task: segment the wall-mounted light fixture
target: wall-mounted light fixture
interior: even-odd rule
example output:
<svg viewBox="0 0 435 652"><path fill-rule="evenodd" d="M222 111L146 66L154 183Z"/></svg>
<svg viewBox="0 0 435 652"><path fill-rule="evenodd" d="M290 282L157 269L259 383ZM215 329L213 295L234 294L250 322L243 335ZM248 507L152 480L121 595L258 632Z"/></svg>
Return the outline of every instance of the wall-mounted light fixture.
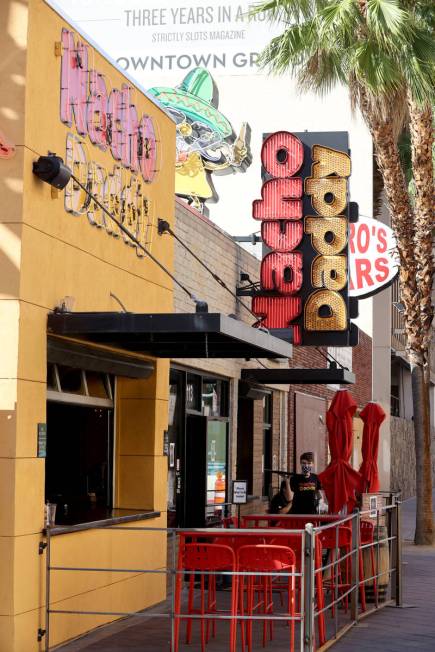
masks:
<svg viewBox="0 0 435 652"><path fill-rule="evenodd" d="M57 156L54 154L50 154L47 156L41 156L38 160L33 163L33 172L39 179L60 190L64 189L70 180L72 172L64 163L61 157Z"/></svg>

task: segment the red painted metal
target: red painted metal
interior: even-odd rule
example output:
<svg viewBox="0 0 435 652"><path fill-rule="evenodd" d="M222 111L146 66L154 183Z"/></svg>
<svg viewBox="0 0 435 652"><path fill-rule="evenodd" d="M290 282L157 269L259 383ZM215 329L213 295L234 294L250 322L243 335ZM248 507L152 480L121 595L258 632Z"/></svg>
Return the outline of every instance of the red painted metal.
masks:
<svg viewBox="0 0 435 652"><path fill-rule="evenodd" d="M303 211L301 198L303 190L301 177L291 179L272 179L264 183L261 192L262 196L262 200L254 200L253 205L253 218L260 220L264 219L273 220L287 219L294 220L298 220L302 218Z"/></svg>
<svg viewBox="0 0 435 652"><path fill-rule="evenodd" d="M303 225L301 221L264 221L261 226L261 235L263 243L268 247L278 252L289 252L296 248L302 240L304 233Z"/></svg>
<svg viewBox="0 0 435 652"><path fill-rule="evenodd" d="M302 272L302 268L303 260L302 253L298 252L286 253L272 252L265 256L261 264L260 276L262 288L269 291L275 291L281 294L292 295L299 291L302 286L303 277Z"/></svg>
<svg viewBox="0 0 435 652"><path fill-rule="evenodd" d="M302 302L300 297L288 296L277 297L261 296L254 296L252 304L253 311L259 318L259 325L269 329L278 328L282 329L289 328L292 322L301 314L302 306ZM293 341L295 344L300 343L300 339L301 335L299 326L293 326Z"/></svg>
<svg viewBox="0 0 435 652"><path fill-rule="evenodd" d="M270 175L277 178L284 178L293 177L301 167L304 159L303 143L295 136L287 131L280 131L271 135L264 141L261 152L261 158L263 166Z"/></svg>

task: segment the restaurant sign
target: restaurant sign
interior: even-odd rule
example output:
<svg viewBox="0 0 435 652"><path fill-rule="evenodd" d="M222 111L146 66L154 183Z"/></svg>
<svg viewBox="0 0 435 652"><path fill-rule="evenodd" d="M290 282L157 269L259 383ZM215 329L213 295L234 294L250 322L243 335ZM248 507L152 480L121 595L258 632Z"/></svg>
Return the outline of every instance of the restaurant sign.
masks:
<svg viewBox="0 0 435 652"><path fill-rule="evenodd" d="M262 148L263 184L260 198L253 202L253 218L260 221L264 253L260 274L260 289L253 298L252 308L259 320L256 326L262 326L285 338L291 336L295 345L355 346L358 340L358 329L349 321L357 316L357 299L349 297L349 224L357 221L358 214L357 205L349 201L349 179L351 172L351 162L348 149L348 134L344 132L325 132L293 134L285 131L265 135Z"/></svg>
<svg viewBox="0 0 435 652"><path fill-rule="evenodd" d="M349 293L351 297L365 298L373 295L388 287L398 274L399 268L399 261L396 240L392 229L383 223L371 218L360 216L357 223L351 223L349 234L349 264L350 272Z"/></svg>
<svg viewBox="0 0 435 652"><path fill-rule="evenodd" d="M93 195L145 246L148 239L147 231L152 221L152 208L146 187L156 178L159 167L159 157L157 125L146 112L141 115L137 107L142 95L131 85L124 83L117 89L106 76L95 68L95 58L93 50L72 32L62 28L61 40L57 45L57 52L61 58L60 120L71 129L75 126L75 132L68 132L66 139L66 164L86 188ZM109 220L100 208L80 186L72 179L65 190L65 210L74 215L85 214L91 225L105 229L109 236L124 238L125 243L134 246L130 239ZM113 164L111 168L105 167L94 160L90 152L89 143L100 150L110 154ZM137 255L144 255L137 248Z"/></svg>

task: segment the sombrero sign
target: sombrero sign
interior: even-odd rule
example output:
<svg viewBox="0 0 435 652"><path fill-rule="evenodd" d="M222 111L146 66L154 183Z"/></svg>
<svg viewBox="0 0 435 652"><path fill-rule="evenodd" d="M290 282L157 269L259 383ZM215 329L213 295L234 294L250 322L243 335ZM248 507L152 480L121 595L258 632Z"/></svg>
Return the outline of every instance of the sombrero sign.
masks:
<svg viewBox="0 0 435 652"><path fill-rule="evenodd" d="M361 298L368 297L378 293L392 282L398 274L399 268L396 240L392 229L375 219L360 216L357 223L350 223L349 228L349 270L350 274L349 291L349 296Z"/></svg>
<svg viewBox="0 0 435 652"><path fill-rule="evenodd" d="M249 150L249 129L246 123L242 124L237 139L230 121L218 110L218 92L214 81L208 70L198 67L190 71L177 87L154 87L149 90L167 110L175 120L177 125L176 152L176 179L175 190L176 194L193 202L196 208L201 210L205 202L219 200L211 178L212 173L224 174L230 171L245 171L251 161Z"/></svg>

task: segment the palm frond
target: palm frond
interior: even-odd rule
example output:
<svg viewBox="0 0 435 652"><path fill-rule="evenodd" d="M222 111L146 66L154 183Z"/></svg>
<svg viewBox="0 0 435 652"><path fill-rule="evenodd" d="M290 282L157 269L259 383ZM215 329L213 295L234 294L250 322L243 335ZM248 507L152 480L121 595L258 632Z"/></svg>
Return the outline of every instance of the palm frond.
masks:
<svg viewBox="0 0 435 652"><path fill-rule="evenodd" d="M400 37L407 28L408 24L408 13L400 7L397 0L367 0L366 7L366 18L369 29L380 36L387 35Z"/></svg>

